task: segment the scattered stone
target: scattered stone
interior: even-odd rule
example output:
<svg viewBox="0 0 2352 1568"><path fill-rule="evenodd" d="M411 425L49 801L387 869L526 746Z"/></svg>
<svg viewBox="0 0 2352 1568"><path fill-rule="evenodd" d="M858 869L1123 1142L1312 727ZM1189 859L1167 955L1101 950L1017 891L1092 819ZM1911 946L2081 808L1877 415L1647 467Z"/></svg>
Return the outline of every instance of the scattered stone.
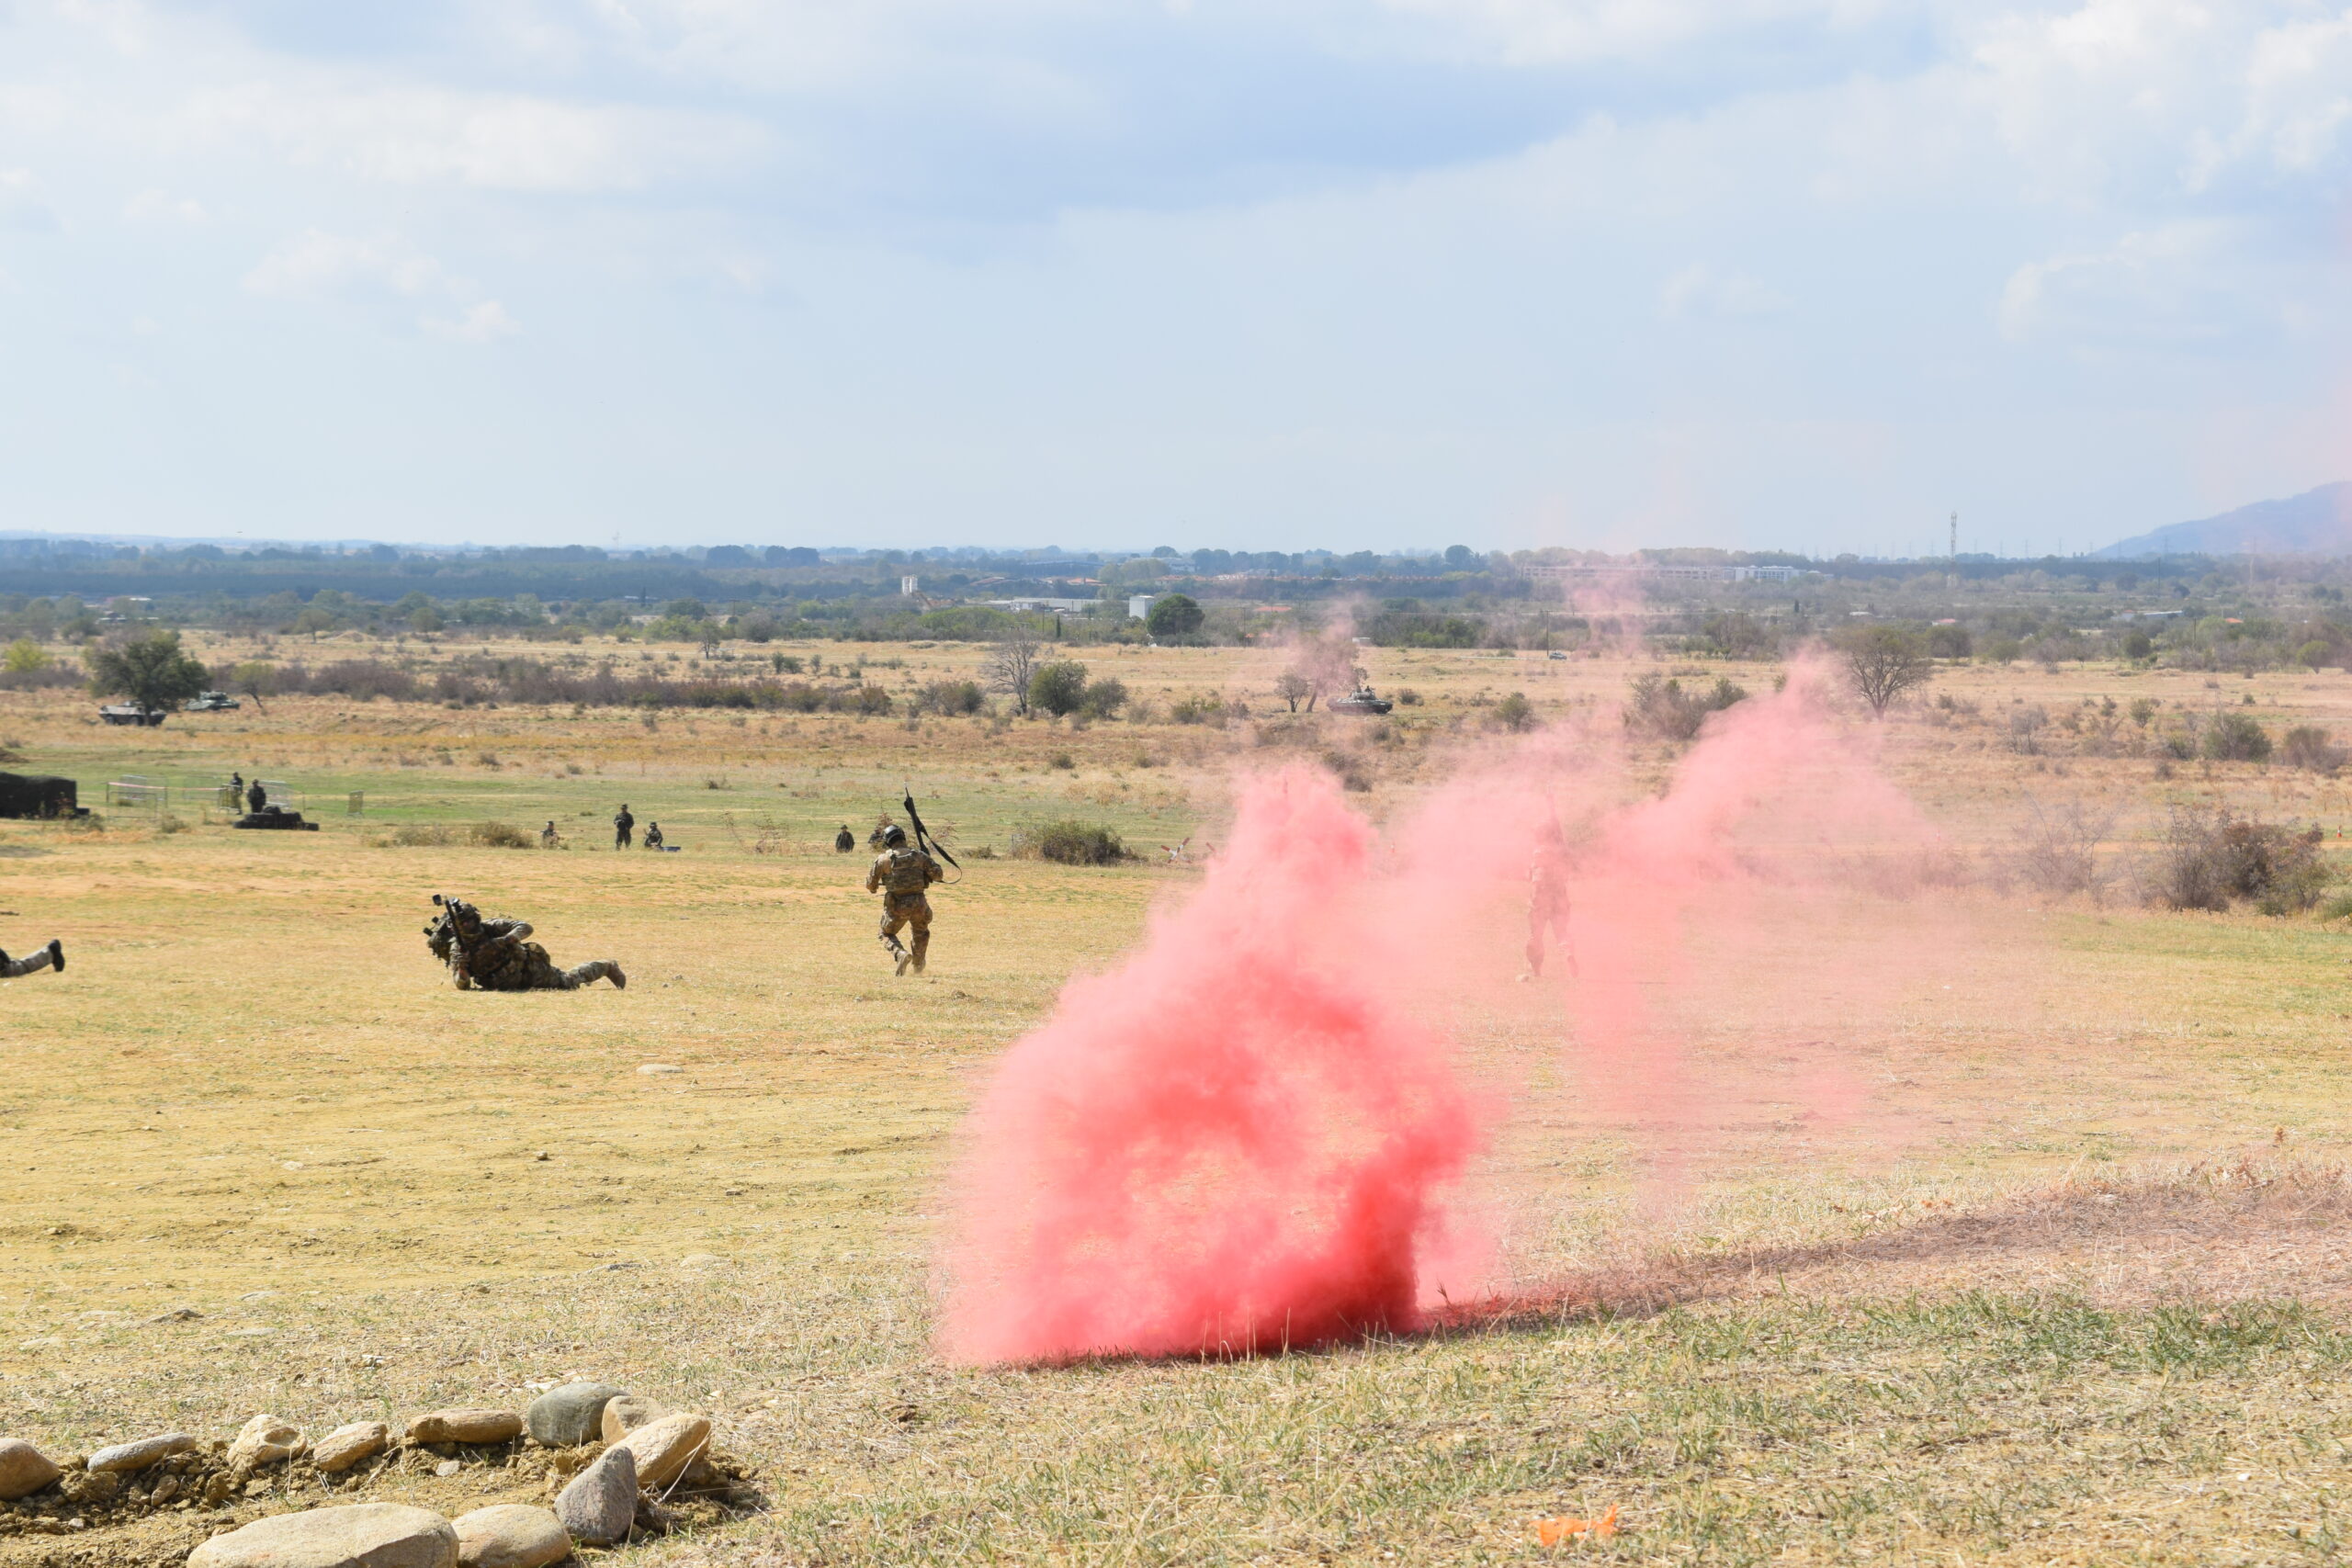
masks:
<svg viewBox="0 0 2352 1568"><path fill-rule="evenodd" d="M640 1066L638 1070L640 1075L649 1076L657 1076L679 1074L684 1070L677 1066L663 1064L649 1064Z"/></svg>
<svg viewBox="0 0 2352 1568"><path fill-rule="evenodd" d="M593 1440L600 1433L603 1411L609 1401L627 1393L615 1385L594 1382L567 1382L542 1393L531 1403L526 1413L526 1427L532 1438L542 1446L564 1450Z"/></svg>
<svg viewBox="0 0 2352 1568"><path fill-rule="evenodd" d="M680 1268L690 1270L709 1270L730 1267L730 1260L721 1256L707 1253L697 1253L685 1256L680 1262Z"/></svg>
<svg viewBox="0 0 2352 1568"><path fill-rule="evenodd" d="M572 1552L572 1541L555 1514L545 1507L509 1504L479 1508L454 1520L461 1568L541 1568L562 1561Z"/></svg>
<svg viewBox="0 0 2352 1568"><path fill-rule="evenodd" d="M0 1440L0 1500L14 1501L49 1485L62 1475L61 1468L28 1442L12 1438Z"/></svg>
<svg viewBox="0 0 2352 1568"><path fill-rule="evenodd" d="M447 1521L428 1509L392 1504L368 1504L322 1508L274 1516L204 1541L187 1558L187 1568L458 1568L458 1548L457 1533Z"/></svg>
<svg viewBox="0 0 2352 1568"><path fill-rule="evenodd" d="M276 1415L262 1414L248 1421L230 1446L227 1458L232 1470L247 1473L264 1465L283 1462L298 1452L302 1441L299 1428Z"/></svg>
<svg viewBox="0 0 2352 1568"><path fill-rule="evenodd" d="M654 1420L630 1430L616 1445L632 1451L639 1482L648 1488L664 1487L682 1474L692 1461L707 1450L712 1425L705 1416L679 1413Z"/></svg>
<svg viewBox="0 0 2352 1568"><path fill-rule="evenodd" d="M639 1488L633 1451L617 1446L607 1450L563 1488L558 1496L554 1510L561 1526L574 1541L589 1545L608 1545L626 1540L635 1517Z"/></svg>
<svg viewBox="0 0 2352 1568"><path fill-rule="evenodd" d="M217 1507L226 1503L236 1489L232 1476L226 1472L213 1473L206 1482L200 1495L205 1506Z"/></svg>
<svg viewBox="0 0 2352 1568"><path fill-rule="evenodd" d="M60 1493L68 1502L77 1504L104 1504L112 1500L121 1490L124 1477L112 1472L94 1471L76 1471L69 1467L58 1483Z"/></svg>
<svg viewBox="0 0 2352 1568"><path fill-rule="evenodd" d="M198 1440L191 1435L175 1432L154 1436L98 1450L88 1458L87 1468L92 1471L129 1472L141 1471L165 1458L195 1448Z"/></svg>
<svg viewBox="0 0 2352 1568"><path fill-rule="evenodd" d="M326 1473L340 1473L381 1451L390 1442L390 1430L385 1423L371 1421L345 1425L326 1435L313 1448L311 1458L316 1468Z"/></svg>
<svg viewBox="0 0 2352 1568"><path fill-rule="evenodd" d="M407 1439L411 1444L456 1443L479 1444L503 1442L521 1434L524 1419L511 1411L487 1408L467 1408L435 1411L413 1418L407 1428Z"/></svg>
<svg viewBox="0 0 2352 1568"><path fill-rule="evenodd" d="M637 1428L670 1414L664 1406L641 1396L624 1393L616 1395L605 1404L600 1422L600 1432L604 1441L610 1443L616 1442Z"/></svg>
<svg viewBox="0 0 2352 1568"><path fill-rule="evenodd" d="M202 1314L194 1308L183 1305L170 1309L147 1319L148 1324L164 1324L194 1320L203 1317Z"/></svg>
<svg viewBox="0 0 2352 1568"><path fill-rule="evenodd" d="M458 1474L463 1468L461 1462L454 1458L439 1461L434 1467L434 1474L440 1478L447 1478Z"/></svg>

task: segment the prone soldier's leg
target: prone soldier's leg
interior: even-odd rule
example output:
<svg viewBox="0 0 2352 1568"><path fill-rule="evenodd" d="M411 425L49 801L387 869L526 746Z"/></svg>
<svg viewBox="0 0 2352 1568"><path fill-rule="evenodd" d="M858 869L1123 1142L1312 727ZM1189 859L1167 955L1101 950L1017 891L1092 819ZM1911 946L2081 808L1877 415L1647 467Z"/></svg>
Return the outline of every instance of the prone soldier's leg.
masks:
<svg viewBox="0 0 2352 1568"><path fill-rule="evenodd" d="M0 952L0 978L11 979L27 976L49 968L62 969L64 965L61 942L53 941L22 958L11 958L4 952Z"/></svg>
<svg viewBox="0 0 2352 1568"><path fill-rule="evenodd" d="M570 989L592 983L599 978L609 978L616 988L625 988L627 983L625 974L615 960L593 960L563 973L567 983L562 988Z"/></svg>

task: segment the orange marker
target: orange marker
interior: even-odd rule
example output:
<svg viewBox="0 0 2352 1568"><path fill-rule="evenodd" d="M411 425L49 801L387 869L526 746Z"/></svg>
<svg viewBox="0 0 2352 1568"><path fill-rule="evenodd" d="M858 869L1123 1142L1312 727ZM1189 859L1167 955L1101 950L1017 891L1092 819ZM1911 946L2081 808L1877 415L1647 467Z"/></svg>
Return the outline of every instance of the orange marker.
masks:
<svg viewBox="0 0 2352 1568"><path fill-rule="evenodd" d="M1538 1520L1535 1526L1540 1544L1550 1547L1581 1535L1589 1535L1596 1539L1608 1539L1614 1536L1619 1509L1612 1504L1603 1514L1592 1518L1559 1517Z"/></svg>

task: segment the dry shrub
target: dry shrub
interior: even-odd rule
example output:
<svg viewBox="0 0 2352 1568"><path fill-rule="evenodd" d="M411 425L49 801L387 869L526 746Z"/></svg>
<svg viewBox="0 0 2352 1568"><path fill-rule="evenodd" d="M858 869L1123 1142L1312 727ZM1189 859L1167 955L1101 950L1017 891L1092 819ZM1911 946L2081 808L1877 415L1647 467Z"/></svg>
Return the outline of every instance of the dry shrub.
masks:
<svg viewBox="0 0 2352 1568"><path fill-rule="evenodd" d="M2252 716L2233 712L2218 713L2204 730L2200 746L2201 754L2211 761L2267 761L2273 750L2270 737Z"/></svg>
<svg viewBox="0 0 2352 1568"><path fill-rule="evenodd" d="M2095 904L2101 904L2113 878L2113 868L2100 857L2100 848L2113 834L2120 813L2115 807L2092 804L2077 799L2051 804L2028 795L2024 800L2025 818L2017 828L2013 866L2019 879L2039 892L2056 897L2083 893Z"/></svg>
<svg viewBox="0 0 2352 1568"><path fill-rule="evenodd" d="M2323 830L2316 827L2304 830L2236 816L2223 807L2209 811L2188 809L2175 811L2158 851L2152 881L2152 900L2173 909L2225 910L2233 899L2251 901L2265 914L2278 915L2309 909L2317 903L2335 874L2322 855Z"/></svg>
<svg viewBox="0 0 2352 1568"><path fill-rule="evenodd" d="M2329 732L2316 726L2304 725L2290 728L2280 739L2279 755L2288 765L2329 776L2338 772L2346 761L2346 750L2335 744Z"/></svg>
<svg viewBox="0 0 2352 1568"><path fill-rule="evenodd" d="M1107 826L1066 820L1017 829L1012 836L1012 852L1015 857L1039 859L1069 865L1106 865L1131 858L1118 834Z"/></svg>
<svg viewBox="0 0 2352 1568"><path fill-rule="evenodd" d="M510 824L488 820L471 824L411 823L396 826L383 841L393 847L443 847L461 844L494 848L526 849L537 847L536 836Z"/></svg>
<svg viewBox="0 0 2352 1568"><path fill-rule="evenodd" d="M1686 741L1695 738L1707 716L1744 700L1749 694L1730 680L1719 677L1708 692L1695 694L1685 690L1678 678L1662 678L1651 671L1634 679L1624 711L1625 727L1661 740Z"/></svg>

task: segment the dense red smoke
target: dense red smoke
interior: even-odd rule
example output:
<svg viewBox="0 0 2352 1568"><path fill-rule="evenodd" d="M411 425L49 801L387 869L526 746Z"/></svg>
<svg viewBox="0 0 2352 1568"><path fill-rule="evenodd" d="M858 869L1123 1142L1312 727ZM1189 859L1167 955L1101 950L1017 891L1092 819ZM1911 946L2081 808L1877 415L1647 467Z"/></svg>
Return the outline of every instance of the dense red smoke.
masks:
<svg viewBox="0 0 2352 1568"><path fill-rule="evenodd" d="M976 1113L955 1194L959 1220L943 1337L949 1355L967 1360L1050 1360L1087 1354L1220 1353L1306 1345L1417 1322L1418 1260L1438 1226L1437 1193L1473 1155L1476 1123L1435 1042L1356 965L1374 835L1324 773L1295 768L1246 784L1232 829L1194 898L1155 920L1147 943L1118 971L1072 982L1051 1022L1013 1047Z"/></svg>
<svg viewBox="0 0 2352 1568"><path fill-rule="evenodd" d="M1461 1086L1452 1042L1424 1021L1489 1005L1520 966L1530 850L1555 825L1572 842L1570 947L1544 974L1564 998L1580 1102L1647 1138L1651 1176L1673 1176L1685 1147L1722 1122L1730 1089L1692 1073L1693 1041L1778 997L1795 1004L1748 1029L1755 1055L1788 1077L1785 1023L1825 996L1840 1008L1889 965L1888 923L1852 922L1855 891L1913 857L1933 836L1831 708L1826 671L1800 661L1784 685L1716 715L1660 789L1636 785L1634 757L1613 714L1477 750L1390 827L1385 846L1324 774L1298 768L1245 784L1235 825L1196 896L1154 920L1145 944L1116 972L1071 983L1053 1020L1010 1052L971 1122L956 1177L943 1345L960 1360L1050 1360L1088 1354L1261 1350L1412 1325L1441 1285L1459 1301L1483 1278L1436 1272L1444 1247L1487 1228L1446 1209L1493 1119ZM1850 1111L1857 1091L1838 1067L1796 1064L1798 1082L1770 1090Z"/></svg>

